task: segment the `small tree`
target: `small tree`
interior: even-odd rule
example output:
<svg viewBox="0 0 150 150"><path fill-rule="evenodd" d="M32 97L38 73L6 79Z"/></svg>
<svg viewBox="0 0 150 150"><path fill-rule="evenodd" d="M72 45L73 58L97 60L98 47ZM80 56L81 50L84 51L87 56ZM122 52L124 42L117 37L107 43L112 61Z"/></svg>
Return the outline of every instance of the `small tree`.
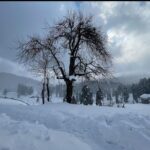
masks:
<svg viewBox="0 0 150 150"><path fill-rule="evenodd" d="M113 105L112 100L111 92L109 90L107 93L107 100L110 101L110 104L108 105L112 106Z"/></svg>
<svg viewBox="0 0 150 150"><path fill-rule="evenodd" d="M119 94L117 90L115 90L114 94L116 102L117 105L119 102Z"/></svg>
<svg viewBox="0 0 150 150"><path fill-rule="evenodd" d="M42 76L42 88L41 93L42 101L43 105L45 102L45 98L47 98L47 101L50 101L50 95L49 78L50 74L52 74L50 69L51 69L50 63L52 58L48 50L47 52L44 47L41 44L42 41L41 40L39 37L30 37L29 41L28 41L24 43L20 42L19 45L19 50L21 49L18 54L18 57L19 61L25 64L28 64L29 66L29 70L36 74L37 75Z"/></svg>
<svg viewBox="0 0 150 150"><path fill-rule="evenodd" d="M133 84L131 87L131 89L133 96L134 101L138 103L139 91L139 89L138 84Z"/></svg>
<svg viewBox="0 0 150 150"><path fill-rule="evenodd" d="M100 90L100 87L96 93L96 105L98 105L102 106L103 94L101 88Z"/></svg>
<svg viewBox="0 0 150 150"><path fill-rule="evenodd" d="M81 92L80 97L80 103L86 105L90 104L91 106L93 104L92 93L90 90L90 88L86 85L84 85Z"/></svg>
<svg viewBox="0 0 150 150"><path fill-rule="evenodd" d="M129 102L128 101L129 95L128 91L126 87L124 87L123 92L123 98L125 103Z"/></svg>
<svg viewBox="0 0 150 150"><path fill-rule="evenodd" d="M126 107L125 106L124 96L122 92L121 96L120 100L121 98L122 108Z"/></svg>
<svg viewBox="0 0 150 150"><path fill-rule="evenodd" d="M8 91L9 90L5 89L3 90L3 94L5 97L6 98Z"/></svg>

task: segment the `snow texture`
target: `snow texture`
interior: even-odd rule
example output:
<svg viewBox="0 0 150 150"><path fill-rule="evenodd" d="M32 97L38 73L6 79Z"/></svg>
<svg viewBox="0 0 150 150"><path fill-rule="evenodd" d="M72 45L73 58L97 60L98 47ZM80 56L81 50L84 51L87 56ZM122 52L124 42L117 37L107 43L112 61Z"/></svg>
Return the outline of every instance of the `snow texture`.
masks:
<svg viewBox="0 0 150 150"><path fill-rule="evenodd" d="M117 106L112 107L104 106L101 107L97 106L91 106L77 105L62 103L48 103L45 105L8 105L0 104L0 150L42 150L84 150L82 149L91 150L138 150L140 149L145 150L149 150L150 144L150 112L149 105L143 104L126 104L124 108L117 108Z"/></svg>

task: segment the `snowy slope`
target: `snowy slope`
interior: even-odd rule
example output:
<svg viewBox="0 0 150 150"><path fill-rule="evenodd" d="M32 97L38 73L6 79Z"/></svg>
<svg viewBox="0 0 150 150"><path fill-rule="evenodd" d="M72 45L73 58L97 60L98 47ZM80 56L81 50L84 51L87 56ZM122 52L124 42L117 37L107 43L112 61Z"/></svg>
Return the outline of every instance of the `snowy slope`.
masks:
<svg viewBox="0 0 150 150"><path fill-rule="evenodd" d="M23 102L15 100L3 98L0 98L0 104L11 105L28 105L24 102Z"/></svg>
<svg viewBox="0 0 150 150"><path fill-rule="evenodd" d="M73 149L71 150L83 149L90 150L90 148L87 144L80 141L75 137L72 135L65 132L57 131L46 128L44 125L39 125L38 122L36 124L32 124L25 121L15 121L11 119L11 118L4 114L1 114L0 117L0 150L48 150L62 150ZM59 145L58 143L59 140Z"/></svg>
<svg viewBox="0 0 150 150"><path fill-rule="evenodd" d="M50 149L51 150L75 150L73 149L81 150L85 149L98 150L138 150L140 149L145 150L149 150L150 144L150 105L138 104L130 104L126 105L126 108L109 107L105 106L101 107L96 106L92 106L74 105L64 103L50 104L44 105L29 106L19 105L0 105L0 149L15 150L19 150L19 148L25 150L43 149L44 150ZM7 142L4 141L7 139Z"/></svg>

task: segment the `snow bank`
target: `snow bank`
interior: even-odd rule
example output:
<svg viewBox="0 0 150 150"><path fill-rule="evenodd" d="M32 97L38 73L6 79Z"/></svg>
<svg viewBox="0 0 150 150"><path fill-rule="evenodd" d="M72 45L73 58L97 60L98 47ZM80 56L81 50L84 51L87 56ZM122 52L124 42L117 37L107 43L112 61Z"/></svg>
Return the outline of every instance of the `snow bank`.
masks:
<svg viewBox="0 0 150 150"><path fill-rule="evenodd" d="M64 103L50 104L45 105L29 106L17 105L19 106L0 105L0 149L15 150L21 150L19 149L28 150L40 149L48 150L46 149L53 150L73 150L75 149L80 150L82 149L89 150L89 149L94 150L149 150L150 146L150 105L142 104L131 104L125 105L125 108L109 107L105 106L101 107L97 106L93 106L73 105ZM2 115L4 113L7 115Z"/></svg>
<svg viewBox="0 0 150 150"><path fill-rule="evenodd" d="M90 150L90 147L86 144L82 142L74 136L70 134L61 131L57 131L48 129L43 125L41 125L37 122L34 124L29 123L25 121L15 121L11 119L11 118L4 114L0 114L0 150L48 150L81 150L85 149L86 150Z"/></svg>
<svg viewBox="0 0 150 150"><path fill-rule="evenodd" d="M19 101L11 99L0 98L0 104L11 105L28 105L26 103Z"/></svg>

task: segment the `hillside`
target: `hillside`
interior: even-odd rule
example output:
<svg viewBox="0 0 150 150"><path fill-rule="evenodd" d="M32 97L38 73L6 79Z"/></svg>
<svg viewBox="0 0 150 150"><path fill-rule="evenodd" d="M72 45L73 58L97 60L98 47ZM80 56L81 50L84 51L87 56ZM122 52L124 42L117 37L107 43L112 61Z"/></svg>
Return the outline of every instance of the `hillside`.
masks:
<svg viewBox="0 0 150 150"><path fill-rule="evenodd" d="M31 86L36 87L40 86L39 85L39 81L31 79L32 78L28 78L21 76L15 75L10 73L0 72L0 90L2 90L6 88L7 89L11 91L16 91L18 84L20 83Z"/></svg>
<svg viewBox="0 0 150 150"><path fill-rule="evenodd" d="M127 84L129 84L138 83L141 78L150 78L150 74L146 73L148 74L143 74L145 73L141 74L137 74L123 75L118 77L117 76L115 80L126 85Z"/></svg>

